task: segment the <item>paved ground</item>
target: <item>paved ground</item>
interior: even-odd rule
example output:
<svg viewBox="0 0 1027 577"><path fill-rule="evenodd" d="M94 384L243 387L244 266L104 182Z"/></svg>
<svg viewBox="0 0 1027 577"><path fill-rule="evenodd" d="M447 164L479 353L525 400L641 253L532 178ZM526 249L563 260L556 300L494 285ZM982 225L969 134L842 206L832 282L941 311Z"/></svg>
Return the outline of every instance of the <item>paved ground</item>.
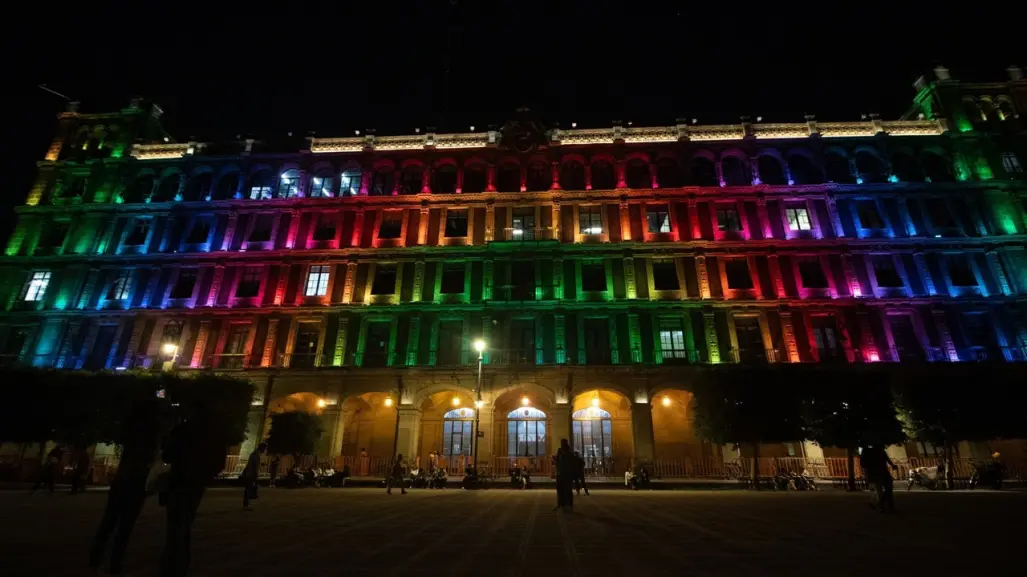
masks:
<svg viewBox="0 0 1027 577"><path fill-rule="evenodd" d="M552 491L413 491L406 496L367 489L263 490L255 512L243 512L237 490L208 490L195 526L192 576L248 577L344 575L547 576L613 575L617 577L775 575L792 577L834 575L962 575L966 574L1023 575L1024 514L1027 509L1027 493L956 492L897 494L902 516L883 516L866 507L867 494L721 491L671 491L637 492L602 490L577 500L574 514L552 513ZM0 576L83 575L87 546L107 494L28 496L22 491L0 491ZM163 512L151 498L141 518L129 550L126 570L134 577L154 575L163 535Z"/></svg>

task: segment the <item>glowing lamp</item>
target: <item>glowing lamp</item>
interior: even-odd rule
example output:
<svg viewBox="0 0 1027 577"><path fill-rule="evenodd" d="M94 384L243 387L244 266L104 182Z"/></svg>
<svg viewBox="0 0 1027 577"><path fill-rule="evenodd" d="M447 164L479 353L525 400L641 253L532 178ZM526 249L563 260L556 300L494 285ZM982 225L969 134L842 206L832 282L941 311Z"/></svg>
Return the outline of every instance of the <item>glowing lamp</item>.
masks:
<svg viewBox="0 0 1027 577"><path fill-rule="evenodd" d="M318 399L317 404L318 407L320 408L324 408L327 404L327 402L323 399Z"/></svg>
<svg viewBox="0 0 1027 577"><path fill-rule="evenodd" d="M671 402L670 397L665 395L664 397L663 395L662 402L663 406L668 407L670 406Z"/></svg>
<svg viewBox="0 0 1027 577"><path fill-rule="evenodd" d="M484 351L486 347L486 342L482 339L475 339L473 343L474 350L480 353Z"/></svg>
<svg viewBox="0 0 1027 577"><path fill-rule="evenodd" d="M857 177L856 182L856 184L864 184L864 179L860 177Z"/></svg>
<svg viewBox="0 0 1027 577"><path fill-rule="evenodd" d="M878 362L880 361L880 357L878 353L876 352L870 352L869 355L869 361L872 362Z"/></svg>
<svg viewBox="0 0 1027 577"><path fill-rule="evenodd" d="M459 397L454 397L452 400L452 405L455 407L459 406L461 401Z"/></svg>
<svg viewBox="0 0 1027 577"><path fill-rule="evenodd" d="M527 396L523 396L521 400L522 407L523 406L527 406L530 404L530 400Z"/></svg>
<svg viewBox="0 0 1027 577"><path fill-rule="evenodd" d="M167 355L173 355L177 353L178 347L176 344L170 343L165 343L162 348L163 352Z"/></svg>
<svg viewBox="0 0 1027 577"><path fill-rule="evenodd" d="M591 401L592 408L593 407L598 408L600 403L600 402L598 397L594 397Z"/></svg>
<svg viewBox="0 0 1027 577"><path fill-rule="evenodd" d="M484 401L480 400L476 401L475 400L475 404L476 408L480 409L484 407L485 403Z"/></svg>
<svg viewBox="0 0 1027 577"><path fill-rule="evenodd" d="M384 402L384 404L386 407L390 407L393 405L393 401L391 397L387 397Z"/></svg>

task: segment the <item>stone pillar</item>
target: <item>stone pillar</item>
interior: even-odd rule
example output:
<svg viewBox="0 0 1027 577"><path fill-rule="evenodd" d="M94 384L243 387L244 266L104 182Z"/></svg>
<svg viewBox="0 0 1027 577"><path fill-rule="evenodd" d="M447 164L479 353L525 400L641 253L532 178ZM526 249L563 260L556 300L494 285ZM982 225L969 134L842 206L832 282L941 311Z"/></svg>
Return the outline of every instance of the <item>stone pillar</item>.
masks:
<svg viewBox="0 0 1027 577"><path fill-rule="evenodd" d="M277 342L277 336L279 319L275 318L268 319L268 327L263 349L260 366L265 368L275 365L275 354Z"/></svg>
<svg viewBox="0 0 1027 577"><path fill-rule="evenodd" d="M621 233L621 240L626 242L632 240L629 205L624 199L619 204L619 218Z"/></svg>
<svg viewBox="0 0 1027 577"><path fill-rule="evenodd" d="M494 240L495 222L494 204L490 201L486 206L485 225L485 229L484 233L486 242ZM468 231L468 235L472 236L474 232Z"/></svg>
<svg viewBox="0 0 1027 577"><path fill-rule="evenodd" d="M356 211L355 216L350 246L355 247L359 247L360 245L363 232L364 218L364 210L362 207L358 207Z"/></svg>
<svg viewBox="0 0 1027 577"><path fill-rule="evenodd" d="M238 215L235 212L229 213L224 236L221 248L222 251L227 251L231 249L233 238L237 227L238 219Z"/></svg>
<svg viewBox="0 0 1027 577"><path fill-rule="evenodd" d="M432 192L431 187L431 177L432 175L430 166L425 165L422 171L420 193L425 194L429 194ZM460 192L460 184L458 181L457 192ZM459 176L463 173L458 171L458 180L461 180Z"/></svg>
<svg viewBox="0 0 1027 577"><path fill-rule="evenodd" d="M417 366L418 362L418 352L420 339L421 313L414 313L409 320L406 357L405 366Z"/></svg>
<svg viewBox="0 0 1027 577"><path fill-rule="evenodd" d="M482 294L482 300L488 301L493 299L494 279L494 261L491 259L485 259L483 263Z"/></svg>
<svg viewBox="0 0 1027 577"><path fill-rule="evenodd" d="M496 190L495 184L496 174L496 169L494 164L489 164L487 168L487 181L486 192L495 192Z"/></svg>
<svg viewBox="0 0 1027 577"><path fill-rule="evenodd" d="M550 429L549 434L551 438L549 449L555 454L555 450L559 448L561 439L571 439L571 405L568 399L563 402L557 401L555 409L549 416L549 425Z"/></svg>
<svg viewBox="0 0 1027 577"><path fill-rule="evenodd" d="M616 188L620 189L627 188L626 179L626 161L622 160L618 160L615 164L616 178L617 183Z"/></svg>
<svg viewBox="0 0 1027 577"><path fill-rule="evenodd" d="M917 231L914 223L909 213L908 205L904 197L898 196L896 201L898 212L907 236L912 237L917 236Z"/></svg>
<svg viewBox="0 0 1027 577"><path fill-rule="evenodd" d="M396 452L410 459L415 458L418 446L421 427L421 421L422 413L420 409L410 406L403 406L398 408L398 422L396 442Z"/></svg>
<svg viewBox="0 0 1027 577"><path fill-rule="evenodd" d="M791 310L781 310L779 314L782 330L782 335L786 353L788 358L788 362L796 363L801 361L798 353Z"/></svg>
<svg viewBox="0 0 1027 577"><path fill-rule="evenodd" d="M700 298L705 299L710 299L711 297L709 278L706 265L706 257L703 255L696 255L695 262L699 286Z"/></svg>
<svg viewBox="0 0 1027 577"><path fill-rule="evenodd" d="M116 216L111 216L108 221L103 234L97 236L96 243L92 248L90 252L98 254L111 252L111 245L117 225L118 220ZM131 220L126 224L131 225ZM120 247L114 247L115 250Z"/></svg>
<svg viewBox="0 0 1027 577"><path fill-rule="evenodd" d="M705 310L703 313L703 325L707 348L708 350L709 362L714 363L720 363L721 359L715 323L714 314L713 310Z"/></svg>
<svg viewBox="0 0 1027 577"><path fill-rule="evenodd" d="M55 368L64 368L74 366L72 346L81 328L82 322L80 319L74 318L69 321L56 358Z"/></svg>
<svg viewBox="0 0 1027 577"><path fill-rule="evenodd" d="M651 462L655 458L652 410L650 403L642 403L634 402L631 407L631 412L634 447L634 456L637 463Z"/></svg>
<svg viewBox="0 0 1027 577"><path fill-rule="evenodd" d="M295 248L299 228L303 213L297 210L293 210L289 212L290 216L290 222L287 234L285 248L290 249Z"/></svg>
<svg viewBox="0 0 1027 577"><path fill-rule="evenodd" d="M769 216L766 205L766 199L760 196L757 200L757 213L764 239L769 239L773 238L773 233L769 218Z"/></svg>
<svg viewBox="0 0 1027 577"><path fill-rule="evenodd" d="M551 210L552 230L552 240L560 241L561 239L560 233L561 229L561 209L558 201L554 199Z"/></svg>
<svg viewBox="0 0 1027 577"><path fill-rule="evenodd" d="M411 299L412 302L421 302L423 295L423 287L425 266L425 262L419 259L414 264L414 274Z"/></svg>
<svg viewBox="0 0 1027 577"><path fill-rule="evenodd" d="M780 267L778 254L772 253L768 255L768 267L769 273L774 290L777 299L782 299L787 297L783 283L783 279Z"/></svg>
<svg viewBox="0 0 1027 577"><path fill-rule="evenodd" d="M863 292L853 266L850 253L844 252L841 255L841 260L843 271L848 289L851 296L855 298L859 298L863 296Z"/></svg>
<svg viewBox="0 0 1027 577"><path fill-rule="evenodd" d="M141 302L141 307L146 308L152 304L158 308L162 303L160 301L153 303L155 298L160 275L161 273L161 268L157 267L152 267L149 274L148 280Z"/></svg>
<svg viewBox="0 0 1027 577"><path fill-rule="evenodd" d="M927 294L932 296L937 294L935 285L927 264L925 256L923 252L918 250L913 253L913 257Z"/></svg>
<svg viewBox="0 0 1027 577"><path fill-rule="evenodd" d="M698 211L698 204L695 198L689 198L687 202L689 223L692 233L692 240L702 239L702 235Z"/></svg>
<svg viewBox="0 0 1027 577"><path fill-rule="evenodd" d="M866 310L857 311L857 317L860 329L861 341L861 347L863 350L863 360L869 362L877 362L881 360L879 351L873 335L869 319L869 314Z"/></svg>
<svg viewBox="0 0 1027 577"><path fill-rule="evenodd" d="M336 337L333 361L333 366L343 366L345 362L345 354L347 342L348 326L348 318L340 315L338 329Z"/></svg>
<svg viewBox="0 0 1027 577"><path fill-rule="evenodd" d="M932 315L935 323L939 338L941 347L947 359L952 362L959 362L959 357L952 338L945 313L944 309L932 309Z"/></svg>
<svg viewBox="0 0 1027 577"><path fill-rule="evenodd" d="M563 266L563 259L558 257L553 259L553 273L554 295L554 299L559 300L564 299Z"/></svg>
<svg viewBox="0 0 1027 577"><path fill-rule="evenodd" d="M715 172L716 179L720 187L726 187L726 182L723 176L723 172L722 161L719 159L714 162Z"/></svg>
<svg viewBox="0 0 1027 577"><path fill-rule="evenodd" d="M993 249L987 251L986 256L988 264L994 276L1003 295L1009 296L1013 292L1007 276L1001 264L998 253Z"/></svg>
<svg viewBox="0 0 1027 577"><path fill-rule="evenodd" d="M623 259L624 271L624 279L626 298L629 299L637 299L637 293L634 260L631 256L627 256Z"/></svg>
<svg viewBox="0 0 1027 577"><path fill-rule="evenodd" d="M478 447L477 448L478 461L481 463L489 463L495 452L494 441L495 443L494 424L494 412L493 407L486 405L479 410L479 424L478 431L482 432L484 436L477 438Z"/></svg>
<svg viewBox="0 0 1027 577"><path fill-rule="evenodd" d="M279 274L273 300L273 305L280 306L284 303L284 299L287 288L288 279L291 272L291 264L282 264L279 268ZM240 271L237 270L236 279L238 279ZM302 289L298 287L298 292L302 293ZM233 288L232 295L233 297L236 291Z"/></svg>
<svg viewBox="0 0 1027 577"><path fill-rule="evenodd" d="M345 304L349 304L353 302L355 279L356 275L357 263L351 261L346 263L346 270L344 282L342 301Z"/></svg>
<svg viewBox="0 0 1027 577"><path fill-rule="evenodd" d="M419 213L418 228L417 244L421 246L425 245L427 241L427 234L429 222L430 210L427 206L422 206Z"/></svg>
<svg viewBox="0 0 1027 577"><path fill-rule="evenodd" d="M345 432L344 419L344 413L341 408L341 398L340 403L331 408L324 411L321 417L324 424L330 427L329 435L329 441L328 456L333 459L342 454L342 450Z"/></svg>
<svg viewBox="0 0 1027 577"><path fill-rule="evenodd" d="M224 275L224 264L216 264L214 270L209 292L206 301L206 306L211 307L216 306L218 295Z"/></svg>
<svg viewBox="0 0 1027 577"><path fill-rule="evenodd" d="M826 209L833 227L836 237L841 238L845 236L844 230L837 207L836 198L830 195L825 198Z"/></svg>
<svg viewBox="0 0 1027 577"><path fill-rule="evenodd" d="M211 321L205 319L200 321L200 325L198 330L196 343L193 350L190 362L190 368L199 368L205 366L203 356L206 349L207 343L209 336Z"/></svg>
<svg viewBox="0 0 1027 577"><path fill-rule="evenodd" d="M127 369L132 368L136 365L136 361L135 356L139 348L142 339L142 335L146 325L147 319L141 315L137 315L135 321L128 345L121 366Z"/></svg>
<svg viewBox="0 0 1027 577"><path fill-rule="evenodd" d="M641 334L639 318L638 314L633 312L628 312L628 329L630 353L630 358L631 362L637 364L643 362L641 344Z"/></svg>
<svg viewBox="0 0 1027 577"><path fill-rule="evenodd" d="M93 293L99 280L100 270L96 268L90 268L87 274L78 300L78 304L77 308L84 309L87 307ZM145 297L144 295L144 307L145 305Z"/></svg>
<svg viewBox="0 0 1027 577"><path fill-rule="evenodd" d="M551 190L557 190L561 189L559 180L560 172L560 166L558 162L554 161L551 165Z"/></svg>

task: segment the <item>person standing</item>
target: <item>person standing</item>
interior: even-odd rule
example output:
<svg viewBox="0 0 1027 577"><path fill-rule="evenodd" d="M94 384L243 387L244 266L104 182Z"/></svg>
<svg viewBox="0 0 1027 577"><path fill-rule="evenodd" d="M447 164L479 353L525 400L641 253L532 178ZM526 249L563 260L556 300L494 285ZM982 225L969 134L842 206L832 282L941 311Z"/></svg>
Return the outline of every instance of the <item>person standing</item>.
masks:
<svg viewBox="0 0 1027 577"><path fill-rule="evenodd" d="M392 465L390 473L386 482L387 486L387 494L391 495L392 485L397 484L401 489L401 494L407 494L404 485L404 477L406 466L402 454L398 454Z"/></svg>
<svg viewBox="0 0 1027 577"><path fill-rule="evenodd" d="M42 486L46 487L50 494L54 493L56 479L58 475L63 457L65 451L63 445L57 444L47 455L45 462L41 464L39 473L37 480L32 489L32 494Z"/></svg>
<svg viewBox="0 0 1027 577"><path fill-rule="evenodd" d="M243 510L249 511L253 510L249 501L257 499L258 489L257 481L258 479L261 456L266 450L266 443L261 443L252 451L247 460L246 466L240 476L244 486L243 505Z"/></svg>
<svg viewBox="0 0 1027 577"><path fill-rule="evenodd" d="M280 465L280 458L278 455L274 455L271 460L269 466L268 473L269 471L269 487L275 487L279 469Z"/></svg>
<svg viewBox="0 0 1027 577"><path fill-rule="evenodd" d="M218 441L218 431L206 406L201 401L194 401L189 407L187 416L172 431L164 447L163 459L170 467L167 490L164 496L167 519L166 543L161 562L160 577L184 577L189 569L192 525L207 485L224 467L226 447Z"/></svg>
<svg viewBox="0 0 1027 577"><path fill-rule="evenodd" d="M576 467L575 458L567 439L561 439L561 445L554 458L556 471L557 506L553 510L562 509L566 511L573 511L573 492L572 490Z"/></svg>
<svg viewBox="0 0 1027 577"><path fill-rule="evenodd" d="M574 483L577 495L581 495L581 490L584 489L586 496L589 496L589 491L585 480L586 466L585 461L578 451L574 451L575 474Z"/></svg>
<svg viewBox="0 0 1027 577"><path fill-rule="evenodd" d="M99 527L93 539L88 566L97 572L102 564L106 545L113 533L114 537L109 560L109 575L121 575L123 557L135 523L147 498L146 484L149 470L156 458L159 438L159 415L156 402L137 402L123 426L122 441L122 452L118 467L109 489L105 511Z"/></svg>
<svg viewBox="0 0 1027 577"><path fill-rule="evenodd" d="M870 506L877 509L882 513L896 513L893 488L894 482L889 468L897 469L896 465L891 461L883 447L875 445L869 445L863 449L860 458L860 463L867 481L874 487L876 498L876 504L871 501Z"/></svg>

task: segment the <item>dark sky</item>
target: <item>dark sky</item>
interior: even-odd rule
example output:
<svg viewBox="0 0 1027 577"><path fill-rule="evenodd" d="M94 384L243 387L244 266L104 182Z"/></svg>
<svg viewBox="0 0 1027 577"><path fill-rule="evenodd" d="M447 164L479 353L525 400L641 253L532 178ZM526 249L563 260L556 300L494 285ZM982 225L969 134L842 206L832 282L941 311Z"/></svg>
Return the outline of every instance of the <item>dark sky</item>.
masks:
<svg viewBox="0 0 1027 577"><path fill-rule="evenodd" d="M765 121L800 121L805 112L824 120L849 120L871 110L891 119L905 111L913 94L912 81L938 63L946 64L957 79L1004 79L1009 64L1027 65L1022 14L999 14L1014 9L1003 4L961 5L961 14L949 15L942 6L830 2L807 6L775 2L754 9L741 2L519 0L454 0L305 3L247 3L237 6L212 0L202 3L86 2L67 12L42 1L5 32L6 83L10 134L3 139L6 184L0 209L5 224L12 206L21 203L53 133L55 114L65 107L62 100L35 87L40 83L82 102L82 111L104 111L123 107L134 94L155 100L166 110L164 126L180 140L315 130L322 135L350 135L353 129L377 128L380 134L411 133L414 127L435 126L441 131L501 124L517 106L527 105L548 121L608 127L613 118L643 124L672 124L677 117L698 117L701 123L736 122L741 115L762 115Z"/></svg>

